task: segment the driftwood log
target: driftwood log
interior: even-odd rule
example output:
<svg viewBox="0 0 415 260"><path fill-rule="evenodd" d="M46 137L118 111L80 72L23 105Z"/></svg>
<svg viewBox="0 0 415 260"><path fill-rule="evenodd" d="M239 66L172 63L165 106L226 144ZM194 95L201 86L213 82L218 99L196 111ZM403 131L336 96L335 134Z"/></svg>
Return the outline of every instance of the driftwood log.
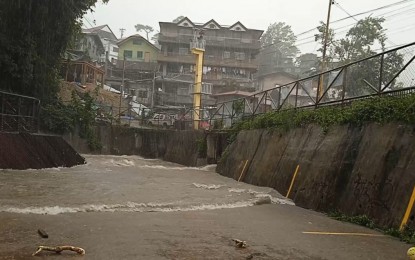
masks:
<svg viewBox="0 0 415 260"><path fill-rule="evenodd" d="M60 253L65 250L75 252L81 255L83 255L85 254L85 250L79 247L69 246L57 246L53 247L49 246L38 246L38 248L36 252L31 255L35 256L38 255L40 252L45 251L51 251L56 253Z"/></svg>

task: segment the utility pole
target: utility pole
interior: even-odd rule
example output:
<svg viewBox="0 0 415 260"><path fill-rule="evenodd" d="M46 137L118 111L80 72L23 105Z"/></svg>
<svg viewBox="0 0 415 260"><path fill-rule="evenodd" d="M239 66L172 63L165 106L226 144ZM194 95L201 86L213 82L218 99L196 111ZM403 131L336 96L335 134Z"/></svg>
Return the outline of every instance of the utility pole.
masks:
<svg viewBox="0 0 415 260"><path fill-rule="evenodd" d="M105 82L106 84L106 80L108 77L108 64L110 49L110 39L106 39L107 41L107 50L105 54ZM104 87L104 82L102 82L102 87Z"/></svg>
<svg viewBox="0 0 415 260"><path fill-rule="evenodd" d="M332 4L334 4L334 0L329 0L328 12L327 16L327 20L325 29L324 40L322 58L321 73L325 71L327 66L326 59L327 46L328 42L329 34L329 26L330 22L331 8ZM318 98L322 98L321 97L323 93L323 85L324 77L325 76L321 75L320 76L319 82L320 81L319 85L318 94Z"/></svg>
<svg viewBox="0 0 415 260"><path fill-rule="evenodd" d="M127 29L121 28L119 29L121 33L121 37L120 37L122 40L125 30Z"/></svg>
<svg viewBox="0 0 415 260"><path fill-rule="evenodd" d="M123 65L122 78L122 82L120 88L120 92L119 109L119 120L121 120L121 109L123 93L124 88L125 72L125 56L124 54Z"/></svg>
<svg viewBox="0 0 415 260"><path fill-rule="evenodd" d="M155 103L154 102L155 88L156 72L154 71L152 83L152 88L151 103L151 108L153 111Z"/></svg>

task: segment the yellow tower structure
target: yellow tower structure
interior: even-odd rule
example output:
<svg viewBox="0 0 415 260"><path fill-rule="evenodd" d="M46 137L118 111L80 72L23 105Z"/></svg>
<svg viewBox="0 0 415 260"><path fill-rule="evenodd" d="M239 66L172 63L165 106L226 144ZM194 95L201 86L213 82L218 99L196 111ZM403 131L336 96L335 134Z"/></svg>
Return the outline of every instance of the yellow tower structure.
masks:
<svg viewBox="0 0 415 260"><path fill-rule="evenodd" d="M194 36L193 42L191 44L191 49L192 53L196 55L195 76L193 99L193 109L194 107L193 115L193 122L194 130L199 130L199 125L201 118L201 110L202 90L202 86L203 64L203 60L205 49L205 41L203 37L204 33L203 30L199 30L199 37L196 30Z"/></svg>

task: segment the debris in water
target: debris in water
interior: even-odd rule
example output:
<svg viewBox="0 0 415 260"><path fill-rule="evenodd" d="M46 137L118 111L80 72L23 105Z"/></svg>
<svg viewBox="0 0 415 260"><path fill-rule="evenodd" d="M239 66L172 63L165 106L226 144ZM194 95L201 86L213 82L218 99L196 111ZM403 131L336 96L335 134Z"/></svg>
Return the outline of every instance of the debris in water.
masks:
<svg viewBox="0 0 415 260"><path fill-rule="evenodd" d="M237 239L233 239L231 240L235 242L235 246L239 248L246 248L247 246L246 241L244 241Z"/></svg>
<svg viewBox="0 0 415 260"><path fill-rule="evenodd" d="M42 251L52 251L56 253L60 253L65 250L72 251L73 251L81 255L85 255L85 250L79 247L69 246L57 246L53 247L47 246L38 246L38 248L36 252L32 254L32 256L36 256L37 255Z"/></svg>
<svg viewBox="0 0 415 260"><path fill-rule="evenodd" d="M42 229L38 229L38 234L43 238L48 238L48 234Z"/></svg>

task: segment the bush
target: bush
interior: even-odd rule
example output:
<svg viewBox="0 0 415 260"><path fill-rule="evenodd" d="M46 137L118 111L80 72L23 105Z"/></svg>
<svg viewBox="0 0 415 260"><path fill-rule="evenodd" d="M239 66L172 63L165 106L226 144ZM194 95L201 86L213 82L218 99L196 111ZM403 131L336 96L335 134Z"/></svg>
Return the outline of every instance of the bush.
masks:
<svg viewBox="0 0 415 260"><path fill-rule="evenodd" d="M259 115L252 119L244 120L234 124L231 130L234 132L238 132L242 130L259 129L278 129L287 130L298 127L302 127L311 124L316 124L322 127L324 132L327 132L330 126L350 123L351 124L361 125L367 122L385 123L392 122L411 123L415 122L415 95L412 94L405 97L374 97L363 100L353 102L351 105L343 106L324 107L316 109L292 109L281 111L275 111Z"/></svg>

